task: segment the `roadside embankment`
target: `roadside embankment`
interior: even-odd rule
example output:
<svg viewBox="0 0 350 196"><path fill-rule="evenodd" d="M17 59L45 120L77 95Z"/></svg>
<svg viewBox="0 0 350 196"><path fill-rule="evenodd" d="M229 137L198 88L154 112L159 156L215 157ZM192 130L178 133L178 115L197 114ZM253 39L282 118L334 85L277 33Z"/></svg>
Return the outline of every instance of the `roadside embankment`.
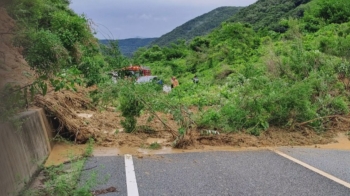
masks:
<svg viewBox="0 0 350 196"><path fill-rule="evenodd" d="M51 141L52 135L52 131L46 118L44 111L41 108L24 112L18 115L18 119L23 122L21 126L17 127L9 123L0 125L0 134L0 185L1 195L17 195L20 190L29 182L31 178L43 163L50 153L52 145Z"/></svg>

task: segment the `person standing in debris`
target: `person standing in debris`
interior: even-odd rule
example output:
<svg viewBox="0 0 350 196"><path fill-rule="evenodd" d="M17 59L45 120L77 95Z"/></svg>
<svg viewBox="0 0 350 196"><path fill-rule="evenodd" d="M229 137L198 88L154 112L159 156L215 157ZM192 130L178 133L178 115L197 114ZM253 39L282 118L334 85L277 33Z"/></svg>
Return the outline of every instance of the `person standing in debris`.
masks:
<svg viewBox="0 0 350 196"><path fill-rule="evenodd" d="M160 78L157 82L157 84L161 85L162 87L163 85L163 80L161 79Z"/></svg>
<svg viewBox="0 0 350 196"><path fill-rule="evenodd" d="M194 81L192 82L196 84L199 83L199 79L198 78L196 74L192 80Z"/></svg>
<svg viewBox="0 0 350 196"><path fill-rule="evenodd" d="M171 88L175 88L175 87L179 86L179 83L175 76L174 75L171 79Z"/></svg>

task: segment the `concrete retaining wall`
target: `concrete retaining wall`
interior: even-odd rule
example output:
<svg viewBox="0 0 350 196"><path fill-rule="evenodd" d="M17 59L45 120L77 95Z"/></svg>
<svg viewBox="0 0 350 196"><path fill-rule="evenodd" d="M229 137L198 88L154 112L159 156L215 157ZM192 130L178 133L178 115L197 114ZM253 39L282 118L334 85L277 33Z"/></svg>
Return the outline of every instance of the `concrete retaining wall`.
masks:
<svg viewBox="0 0 350 196"><path fill-rule="evenodd" d="M23 120L22 127L19 129L10 124L0 125L0 196L17 195L20 190L28 183L31 178L48 156L51 151L51 145L52 131L43 110L40 109L23 112L19 115L19 119Z"/></svg>

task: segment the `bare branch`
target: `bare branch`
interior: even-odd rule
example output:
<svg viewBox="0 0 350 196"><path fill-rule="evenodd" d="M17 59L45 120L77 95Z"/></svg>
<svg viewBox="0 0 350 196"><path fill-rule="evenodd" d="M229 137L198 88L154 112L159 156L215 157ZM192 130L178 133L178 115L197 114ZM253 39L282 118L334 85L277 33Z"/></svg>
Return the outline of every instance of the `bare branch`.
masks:
<svg viewBox="0 0 350 196"><path fill-rule="evenodd" d="M326 116L317 118L307 121L300 123L295 124L298 126L303 126L309 123L313 122L317 120L320 120L330 118L338 118L347 122L350 122L350 120L343 117L339 115L329 115L331 116Z"/></svg>

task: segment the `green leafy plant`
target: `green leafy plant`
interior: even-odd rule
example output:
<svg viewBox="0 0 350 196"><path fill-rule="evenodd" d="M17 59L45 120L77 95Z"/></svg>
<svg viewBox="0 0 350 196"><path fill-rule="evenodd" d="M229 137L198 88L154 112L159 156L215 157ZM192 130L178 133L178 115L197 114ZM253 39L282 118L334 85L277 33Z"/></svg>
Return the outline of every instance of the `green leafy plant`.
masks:
<svg viewBox="0 0 350 196"><path fill-rule="evenodd" d="M149 148L153 150L156 150L161 148L161 145L159 143L155 142L154 142L150 144Z"/></svg>
<svg viewBox="0 0 350 196"><path fill-rule="evenodd" d="M125 118L125 119L121 121L121 123L127 133L131 133L131 132L135 131L137 122L136 117L140 116L140 112L144 107L144 105L139 99L135 93L135 88L136 88L134 84L126 83L125 82L123 86L118 93L120 105L120 107L122 114Z"/></svg>
<svg viewBox="0 0 350 196"><path fill-rule="evenodd" d="M23 34L19 34L16 38L16 44L24 48L23 53L24 56L29 65L42 75L49 75L56 72L61 68L67 65L69 56L68 52L61 42L60 38L55 34L48 30L40 29L42 30L30 30Z"/></svg>
<svg viewBox="0 0 350 196"><path fill-rule="evenodd" d="M91 138L90 137L87 143L87 146L83 155L85 157L91 157L93 153L94 144L94 140Z"/></svg>

